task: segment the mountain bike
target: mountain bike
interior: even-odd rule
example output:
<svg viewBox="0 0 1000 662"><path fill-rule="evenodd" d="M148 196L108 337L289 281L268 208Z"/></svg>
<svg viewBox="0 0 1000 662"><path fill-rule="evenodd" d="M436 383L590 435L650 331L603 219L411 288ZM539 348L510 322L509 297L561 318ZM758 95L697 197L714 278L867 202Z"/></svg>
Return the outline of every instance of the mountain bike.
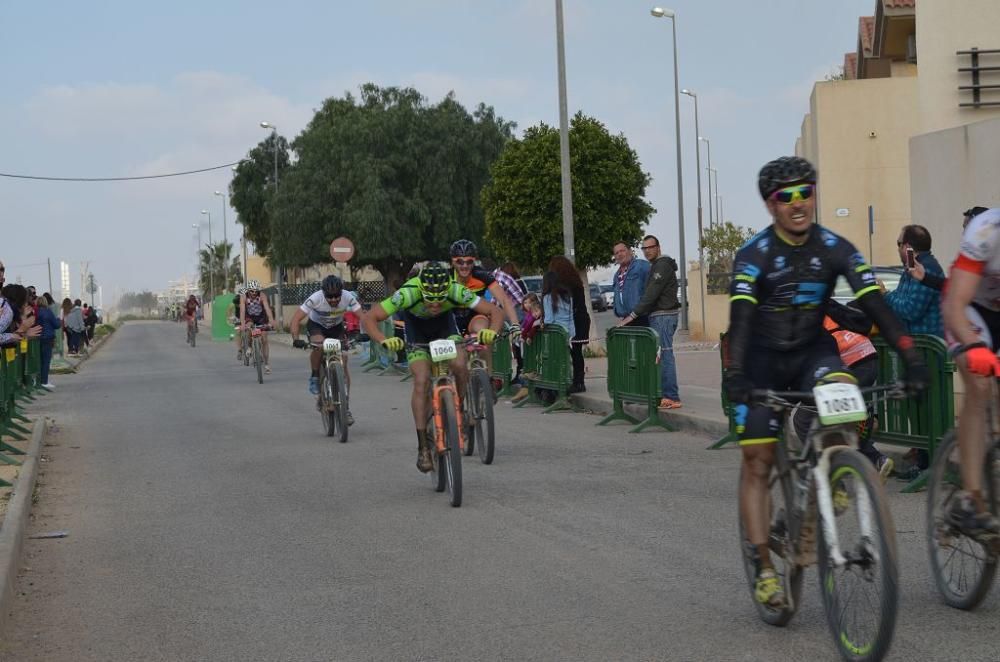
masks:
<svg viewBox="0 0 1000 662"><path fill-rule="evenodd" d="M196 347L196 337L198 330L197 320L194 320L187 324L187 337L186 342L192 347Z"/></svg>
<svg viewBox="0 0 1000 662"><path fill-rule="evenodd" d="M322 418L325 434L329 437L339 436L340 443L346 443L348 439L348 395L343 364L343 350L340 340L327 338L321 343L310 343L310 347L323 351L323 360L318 375L319 394L317 398L317 408Z"/></svg>
<svg viewBox="0 0 1000 662"><path fill-rule="evenodd" d="M263 368L264 364L263 349L262 345L265 332L270 329L269 325L262 325L258 326L249 321L247 331L249 335L250 343L250 352L252 355L252 361L257 373L257 380L259 384L263 384ZM246 350L244 354L246 357Z"/></svg>
<svg viewBox="0 0 1000 662"><path fill-rule="evenodd" d="M754 595L758 563L756 548L749 543L741 516L739 529L744 567L753 601L762 620L774 626L784 626L792 619L799 605L805 568L818 562L820 591L834 643L844 660L880 661L890 649L898 606L898 568L894 526L879 476L870 462L856 450L858 437L856 424L868 417L864 396L882 393L891 399L905 396L900 384L859 389L855 384L834 383L818 386L811 392L752 391L753 399L777 411L790 411L797 406L818 413L804 443L798 443L790 416L786 417L785 434L776 444L775 462L769 480L768 517L770 524L768 545L786 593L785 604L777 608L758 602ZM799 401L816 403L814 407L802 405Z"/></svg>
<svg viewBox="0 0 1000 662"><path fill-rule="evenodd" d="M483 464L491 464L494 458L495 444L494 392L486 362L480 355L480 351L488 347L477 343L474 337L469 337L464 340L468 358L469 377L465 401L466 409L466 420L468 427L467 442L463 453L468 456L478 449L480 458Z"/></svg>
<svg viewBox="0 0 1000 662"><path fill-rule="evenodd" d="M463 492L462 473L462 458L464 442L459 432L464 424L455 379L450 370L451 362L458 357L458 346L454 340L435 340L427 344L419 343L407 345L409 349L424 350L431 356L431 381L428 395L430 403L427 427L428 438L433 441L432 457L433 467L430 475L438 492L449 491L451 506L457 507L461 506Z"/></svg>
<svg viewBox="0 0 1000 662"><path fill-rule="evenodd" d="M997 541L980 541L966 534L946 517L962 488L959 452L956 431L951 429L944 437L936 450L928 486L927 522L926 531L930 560L935 582L946 605L965 610L974 609L987 595L995 577L1000 551ZM998 512L998 486L994 471L1000 467L1000 412L997 407L998 388L994 380L987 410L987 435L983 462L982 493L989 511L996 516Z"/></svg>

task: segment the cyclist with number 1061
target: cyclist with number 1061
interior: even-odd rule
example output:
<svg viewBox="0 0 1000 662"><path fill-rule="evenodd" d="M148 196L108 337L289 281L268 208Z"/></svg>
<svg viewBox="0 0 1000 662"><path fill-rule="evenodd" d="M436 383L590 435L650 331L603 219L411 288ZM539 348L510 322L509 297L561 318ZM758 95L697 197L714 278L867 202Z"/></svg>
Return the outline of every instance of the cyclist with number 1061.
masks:
<svg viewBox="0 0 1000 662"><path fill-rule="evenodd" d="M778 609L785 603L785 592L771 559L769 547L769 484L781 422L780 415L763 403L751 401L753 389L806 391L823 382L857 383L841 362L836 342L823 326L828 301L838 277L843 276L854 290L857 304L878 325L882 334L904 359L910 388L923 388L928 373L912 342L883 299L872 270L851 243L814 222L817 172L807 160L797 157L783 157L767 163L759 173L758 188L774 223L751 239L735 256L730 300L731 304L724 386L730 401L735 404L742 463L740 488L741 518L757 567L754 595L759 604Z"/></svg>

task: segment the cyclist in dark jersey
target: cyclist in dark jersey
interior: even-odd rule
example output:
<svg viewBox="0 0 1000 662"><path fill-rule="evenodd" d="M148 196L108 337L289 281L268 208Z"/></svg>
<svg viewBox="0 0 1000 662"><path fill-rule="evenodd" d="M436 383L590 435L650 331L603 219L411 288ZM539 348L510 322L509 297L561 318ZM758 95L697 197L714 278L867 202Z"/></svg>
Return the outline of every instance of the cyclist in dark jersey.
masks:
<svg viewBox="0 0 1000 662"><path fill-rule="evenodd" d="M379 324L399 312L405 323L406 342L412 344L425 344L438 339L462 340L453 313L457 308L467 308L489 318L489 327L477 332L478 341L485 345L491 345L503 323L502 313L497 307L454 281L446 265L439 262L430 262L422 268L417 276L408 280L390 297L372 307L362 318L362 325L372 342L381 343L392 355L404 348L404 340L397 337L387 337L379 330ZM427 395L430 382L430 357L426 350L418 348L408 352L409 369L413 376L411 404L418 440L417 468L422 472L429 472L432 467L430 444L426 432L428 400ZM468 375L465 350L459 345L458 357L452 361L451 370L455 377L460 401L466 391Z"/></svg>
<svg viewBox="0 0 1000 662"><path fill-rule="evenodd" d="M855 381L841 362L836 342L823 326L828 299L839 276L844 276L854 291L857 304L878 326L883 336L901 355L907 367L907 379L911 388L921 389L927 382L927 371L908 336L883 299L874 275L862 256L849 241L814 223L817 172L807 160L797 157L782 157L763 166L757 185L774 222L748 242L735 256L731 295L725 386L730 401L736 405L737 428L742 452L741 517L758 559L756 600L775 608L784 604L784 590L771 562L768 544L768 484L781 417L766 406L751 405L751 389L809 390L820 381Z"/></svg>
<svg viewBox="0 0 1000 662"><path fill-rule="evenodd" d="M241 328L247 328L251 322L256 327L266 327L275 328L274 317L266 297L261 296L260 284L255 280L250 280L246 283L239 310ZM260 340L264 363L264 371L270 375L271 370L269 363L269 347L267 329L265 328Z"/></svg>
<svg viewBox="0 0 1000 662"><path fill-rule="evenodd" d="M520 323L513 303L490 271L476 264L478 257L478 249L475 243L469 240L462 239L453 243L450 248L451 263L454 269L453 276L455 281L468 289L478 296L486 298L491 297L502 309L507 321L515 328L519 328ZM485 317L480 324L472 309L459 307L454 313L459 332L465 335L470 333L474 334L485 325Z"/></svg>

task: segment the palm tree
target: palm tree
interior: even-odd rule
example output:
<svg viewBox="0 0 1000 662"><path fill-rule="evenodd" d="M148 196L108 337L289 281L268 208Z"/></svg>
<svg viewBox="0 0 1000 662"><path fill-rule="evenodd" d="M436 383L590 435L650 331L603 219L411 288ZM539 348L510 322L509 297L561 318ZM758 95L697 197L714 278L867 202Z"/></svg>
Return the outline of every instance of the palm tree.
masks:
<svg viewBox="0 0 1000 662"><path fill-rule="evenodd" d="M206 299L211 300L222 291L231 291L231 286L238 281L241 275L241 268L239 256L232 257L233 244L226 242L219 242L215 244L207 244L205 248L199 251L199 283Z"/></svg>

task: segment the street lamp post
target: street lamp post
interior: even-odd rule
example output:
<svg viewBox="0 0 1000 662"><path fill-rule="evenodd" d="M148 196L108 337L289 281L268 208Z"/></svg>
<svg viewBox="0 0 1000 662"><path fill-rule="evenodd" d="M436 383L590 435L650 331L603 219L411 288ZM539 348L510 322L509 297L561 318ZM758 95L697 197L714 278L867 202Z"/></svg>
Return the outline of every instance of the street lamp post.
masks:
<svg viewBox="0 0 1000 662"><path fill-rule="evenodd" d="M705 335L706 331L704 271L703 240L703 218L702 195L700 172L700 139L698 107L698 99L697 94L687 89L683 89L682 93L694 99L695 113L696 155L697 206L699 276L702 334Z"/></svg>
<svg viewBox="0 0 1000 662"><path fill-rule="evenodd" d="M679 253L681 273L681 330L688 330L687 287L687 280L684 217L681 142L679 108L679 85L676 22L676 16L673 10L656 7L651 10L651 14L655 17L665 17L671 19L673 42L673 50L675 122L676 159L678 212L679 242Z"/></svg>
<svg viewBox="0 0 1000 662"><path fill-rule="evenodd" d="M710 140L705 137L699 136L698 140L705 142L707 151L707 166L706 170L708 173L708 188L710 228L714 226L714 222L712 186L712 180L711 153Z"/></svg>
<svg viewBox="0 0 1000 662"><path fill-rule="evenodd" d="M718 170L714 168L708 168L709 174L709 205L711 210L713 206L713 200L717 203L718 197ZM715 193L714 198L712 192L712 182L713 178L715 182ZM716 218L715 222L718 224L722 223L716 212Z"/></svg>
<svg viewBox="0 0 1000 662"><path fill-rule="evenodd" d="M210 288L211 296L213 299L215 295L214 284L214 252L215 254L212 235L212 225L210 212L204 209L200 211L202 215L207 215L208 219L209 239L209 262Z"/></svg>
<svg viewBox="0 0 1000 662"><path fill-rule="evenodd" d="M560 151L564 253L568 259L575 262L575 243L573 221L572 194L568 125L568 104L567 100L562 0L555 0L557 31L557 56L560 126Z"/></svg>
<svg viewBox="0 0 1000 662"><path fill-rule="evenodd" d="M243 259L242 282L246 283L248 279L248 254L247 243L245 233L245 226L241 230L241 240ZM239 167L233 165L231 169L235 176ZM239 225L239 216L236 221Z"/></svg>
<svg viewBox="0 0 1000 662"><path fill-rule="evenodd" d="M200 269L200 251L202 246L201 231L201 223L192 223L192 228L195 228L197 230L198 242L198 249L199 249L197 254L198 258L198 265Z"/></svg>
<svg viewBox="0 0 1000 662"><path fill-rule="evenodd" d="M274 191L276 196L278 188L278 144L277 127L266 121L260 121L260 127L266 129L270 128L272 131L272 145L274 156ZM283 281L283 270L281 266L276 263L277 277L277 320L279 331L283 330L283 303L282 299Z"/></svg>
<svg viewBox="0 0 1000 662"><path fill-rule="evenodd" d="M229 250L227 236L227 197L225 193L217 190L214 195L222 197L223 221L223 228L224 238L223 240L225 252L224 273L224 290L228 292L229 286L229 266L228 262L229 258Z"/></svg>

